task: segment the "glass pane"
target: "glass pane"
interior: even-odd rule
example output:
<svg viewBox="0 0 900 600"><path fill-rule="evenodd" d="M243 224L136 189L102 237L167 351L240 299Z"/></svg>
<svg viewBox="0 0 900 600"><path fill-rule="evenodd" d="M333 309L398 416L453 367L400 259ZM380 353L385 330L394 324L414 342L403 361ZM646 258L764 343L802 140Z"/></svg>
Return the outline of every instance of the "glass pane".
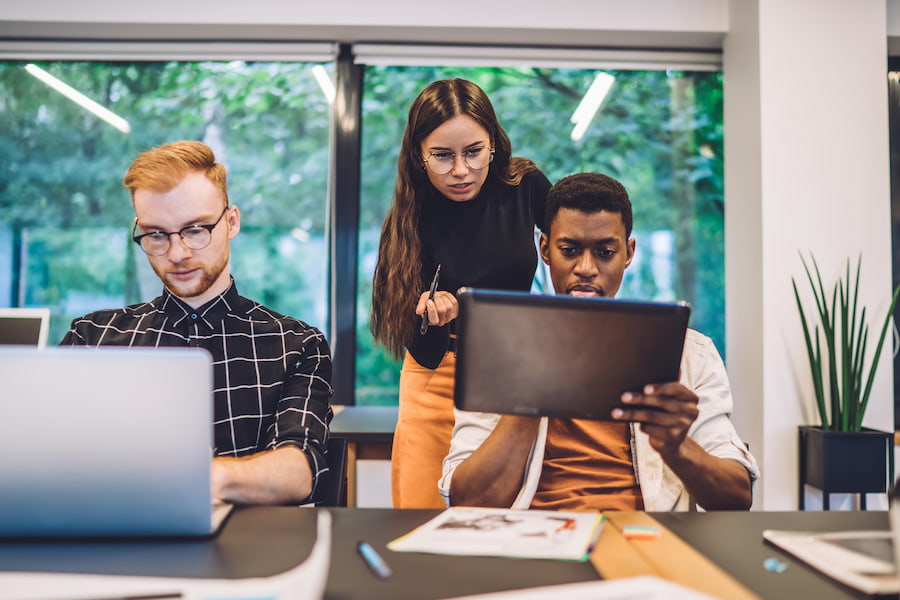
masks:
<svg viewBox="0 0 900 600"><path fill-rule="evenodd" d="M573 172L594 171L605 173L623 182L633 201L637 252L618 297L651 300L687 300L693 307L691 326L711 336L724 353L724 222L721 72L582 70L577 69L378 67L366 67L363 100L363 151L359 270L357 404L396 404L399 368L380 347L374 347L368 325L371 303L371 286L381 225L391 203L397 156L409 106L422 88L432 81L459 76L473 81L485 90L513 144L513 154L533 159L552 182ZM611 89L579 139L570 117L593 82L603 73L613 77ZM539 271L534 290L549 292L544 273Z"/></svg>
<svg viewBox="0 0 900 600"><path fill-rule="evenodd" d="M324 329L327 318L327 268L326 217L330 148L330 106L311 71L312 64L293 62L58 62L36 65L128 122L123 132L37 79L40 72L19 62L0 63L0 138L5 158L0 163L0 256L9 257L0 262L0 306L50 306L53 314L49 343L57 343L67 330L71 319L92 310L152 300L162 289L140 249L129 240L133 214L129 195L120 180L136 155L153 146L180 139L198 139L208 143L228 169L230 201L241 209L242 229L232 246L232 271L241 294Z"/></svg>

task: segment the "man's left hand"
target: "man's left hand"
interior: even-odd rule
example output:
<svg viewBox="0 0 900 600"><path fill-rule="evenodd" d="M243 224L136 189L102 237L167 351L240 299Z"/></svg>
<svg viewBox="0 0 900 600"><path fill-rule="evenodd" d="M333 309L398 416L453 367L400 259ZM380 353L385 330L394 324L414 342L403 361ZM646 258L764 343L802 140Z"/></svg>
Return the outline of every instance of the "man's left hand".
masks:
<svg viewBox="0 0 900 600"><path fill-rule="evenodd" d="M641 393L635 392L625 392L621 398L624 407L614 409L611 416L618 421L634 421L640 423L641 430L649 436L652 447L663 455L677 456L692 424L698 416L698 398L696 394L679 382L646 385Z"/></svg>

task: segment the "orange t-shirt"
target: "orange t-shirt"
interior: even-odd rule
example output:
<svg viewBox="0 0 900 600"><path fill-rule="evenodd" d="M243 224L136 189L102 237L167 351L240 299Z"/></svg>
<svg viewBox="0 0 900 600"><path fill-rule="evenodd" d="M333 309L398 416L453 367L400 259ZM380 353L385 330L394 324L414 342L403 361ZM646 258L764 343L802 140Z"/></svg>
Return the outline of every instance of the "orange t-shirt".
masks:
<svg viewBox="0 0 900 600"><path fill-rule="evenodd" d="M628 424L616 422L550 418L542 470L537 491L531 503L531 508L558 510L643 510L643 501L633 466Z"/></svg>

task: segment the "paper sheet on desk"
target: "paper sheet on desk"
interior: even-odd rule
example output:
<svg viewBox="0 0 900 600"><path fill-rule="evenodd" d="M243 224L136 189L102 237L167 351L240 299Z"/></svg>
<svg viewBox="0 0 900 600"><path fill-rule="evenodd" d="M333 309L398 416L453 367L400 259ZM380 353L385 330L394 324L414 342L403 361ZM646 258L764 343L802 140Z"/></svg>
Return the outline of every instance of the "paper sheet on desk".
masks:
<svg viewBox="0 0 900 600"><path fill-rule="evenodd" d="M652 576L641 576L614 580L585 582L556 585L454 598L449 600L660 600L715 600L715 598L692 589Z"/></svg>
<svg viewBox="0 0 900 600"><path fill-rule="evenodd" d="M590 549L602 526L603 517L600 513L486 508L452 507L407 534L387 544L392 551L474 556L497 556L523 558L540 558L566 560L586 560Z"/></svg>
<svg viewBox="0 0 900 600"><path fill-rule="evenodd" d="M798 531L763 530L764 539L835 580L869 594L895 594L900 592L900 581L893 563L893 551L890 531L880 531L803 532Z"/></svg>
<svg viewBox="0 0 900 600"><path fill-rule="evenodd" d="M151 595L179 594L183 600L319 600L323 597L329 571L331 546L331 514L320 509L317 520L317 539L307 559L292 569L270 577L231 579L176 578L33 572L0 572L0 599L31 600L77 600L81 598L118 598Z"/></svg>

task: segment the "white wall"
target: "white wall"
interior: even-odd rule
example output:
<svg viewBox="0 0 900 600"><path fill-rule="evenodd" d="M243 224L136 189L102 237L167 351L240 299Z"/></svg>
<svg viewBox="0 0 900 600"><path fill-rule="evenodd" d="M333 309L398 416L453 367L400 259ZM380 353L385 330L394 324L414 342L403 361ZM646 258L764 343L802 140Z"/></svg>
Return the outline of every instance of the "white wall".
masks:
<svg viewBox="0 0 900 600"><path fill-rule="evenodd" d="M797 468L797 425L817 422L802 337L790 277L804 277L798 251L814 251L826 281L833 281L847 257L864 256L860 295L863 303L883 316L891 295L890 187L886 72L887 64L887 32L885 3L878 0L736 0L732 3L731 24L724 48L726 143L726 301L729 368L742 410L736 420L762 463L764 478L756 500L766 509L795 508ZM864 424L893 431L893 396L889 357L885 355Z"/></svg>
<svg viewBox="0 0 900 600"><path fill-rule="evenodd" d="M862 297L873 309L883 309L890 291L891 257L886 90L887 32L900 33L900 0L556 0L552 10L527 10L520 0L496 0L479 4L476 10L411 0L373 3L363 0L324 3L266 0L240 4L209 0L143 2L38 0L6 2L0 15L0 51L12 40L24 38L211 39L468 42L487 44L709 48L724 49L726 144L726 289L728 357L737 403L736 422L760 460L764 478L754 508L787 510L796 507L796 425L814 421L809 406L802 341L789 281L803 272L796 251L813 249L827 275L834 275L845 256L865 256ZM891 375L886 356L866 425L893 429Z"/></svg>

